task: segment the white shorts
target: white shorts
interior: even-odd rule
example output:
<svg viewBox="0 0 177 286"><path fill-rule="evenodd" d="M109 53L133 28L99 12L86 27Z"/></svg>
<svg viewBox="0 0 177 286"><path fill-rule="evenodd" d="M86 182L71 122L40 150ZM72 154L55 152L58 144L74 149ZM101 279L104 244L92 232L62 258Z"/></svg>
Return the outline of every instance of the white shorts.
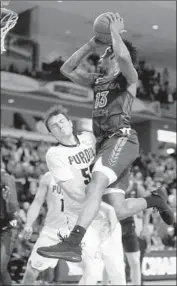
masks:
<svg viewBox="0 0 177 286"><path fill-rule="evenodd" d="M90 259L100 259L101 252L101 248L100 247L103 242L106 241L109 236L109 224L104 214L100 214L98 219L95 219L91 224L87 230L85 235L82 241L82 251L83 259L89 256ZM72 230L75 225L77 220L77 216L67 214L69 229Z"/></svg>
<svg viewBox="0 0 177 286"><path fill-rule="evenodd" d="M120 223L118 222L114 231L108 236L106 238L100 245L100 247L103 259L105 259L109 256L114 261L118 256L120 261L121 257L124 261L124 254L122 240L122 229Z"/></svg>
<svg viewBox="0 0 177 286"><path fill-rule="evenodd" d="M43 271L49 268L55 268L58 262L58 259L54 259L46 258L38 254L36 250L37 250L37 248L45 246L50 246L59 243L59 238L57 234L58 234L58 229L54 229L46 226L45 225L41 232L39 237L35 243L28 261L29 262L31 263L31 266L39 271ZM68 233L68 229L66 224L65 230L63 227L62 232L63 236L66 232L66 236Z"/></svg>
<svg viewBox="0 0 177 286"><path fill-rule="evenodd" d="M96 221L98 220L92 222L92 223L87 230L85 235L82 241L82 250L83 260L85 255L88 255L89 257L94 259L95 256L98 250L98 249L100 242L100 230L99 232L100 226L100 221ZM71 231L74 227L77 221L78 216L71 213L67 213L68 226L70 230Z"/></svg>

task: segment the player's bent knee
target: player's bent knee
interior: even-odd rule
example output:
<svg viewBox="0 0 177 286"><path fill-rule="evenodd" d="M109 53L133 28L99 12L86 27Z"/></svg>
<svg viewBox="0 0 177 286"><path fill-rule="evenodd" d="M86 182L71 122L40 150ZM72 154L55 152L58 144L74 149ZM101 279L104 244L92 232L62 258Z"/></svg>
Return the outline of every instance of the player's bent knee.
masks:
<svg viewBox="0 0 177 286"><path fill-rule="evenodd" d="M93 168L92 173L94 176L94 173L99 173L101 177L103 178L101 179L106 178L107 182L106 188L107 186L108 188L108 186L116 181L117 177L116 173L110 168L106 166L104 166L102 162L102 158L100 157L96 162Z"/></svg>
<svg viewBox="0 0 177 286"><path fill-rule="evenodd" d="M116 208L116 213L118 221L119 220L123 220L127 218L128 217L126 207L125 209L124 204L122 204L122 206L121 204L119 208Z"/></svg>
<svg viewBox="0 0 177 286"><path fill-rule="evenodd" d="M119 208L118 207L116 211L118 219L122 220L127 218L127 217L131 216L134 211L134 205L133 205L130 203L128 202L127 204L128 199L127 199L123 201Z"/></svg>
<svg viewBox="0 0 177 286"><path fill-rule="evenodd" d="M92 178L91 183L93 183L97 186L104 189L108 187L107 186L109 185L109 179L107 175L105 174L104 173L104 172L97 170L96 170L92 172Z"/></svg>
<svg viewBox="0 0 177 286"><path fill-rule="evenodd" d="M126 209L124 205L125 199L125 194L124 190L116 188L107 188L103 194L103 201L113 206L116 212L116 213L118 220L122 220L126 218L127 217L127 213Z"/></svg>

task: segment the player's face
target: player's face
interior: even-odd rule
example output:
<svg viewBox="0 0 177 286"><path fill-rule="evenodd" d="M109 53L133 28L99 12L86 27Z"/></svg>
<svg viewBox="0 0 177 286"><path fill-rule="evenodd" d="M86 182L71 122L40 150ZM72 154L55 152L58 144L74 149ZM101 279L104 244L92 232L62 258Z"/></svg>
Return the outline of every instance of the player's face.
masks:
<svg viewBox="0 0 177 286"><path fill-rule="evenodd" d="M101 56L99 61L98 64L98 72L104 75L108 75L113 74L117 71L118 71L118 66L117 62L115 58L114 51L113 53L112 47L110 47L106 49L105 53Z"/></svg>
<svg viewBox="0 0 177 286"><path fill-rule="evenodd" d="M67 138L73 134L72 122L66 118L63 114L60 114L53 116L50 118L48 123L51 134L58 140L60 141L61 138L65 137Z"/></svg>

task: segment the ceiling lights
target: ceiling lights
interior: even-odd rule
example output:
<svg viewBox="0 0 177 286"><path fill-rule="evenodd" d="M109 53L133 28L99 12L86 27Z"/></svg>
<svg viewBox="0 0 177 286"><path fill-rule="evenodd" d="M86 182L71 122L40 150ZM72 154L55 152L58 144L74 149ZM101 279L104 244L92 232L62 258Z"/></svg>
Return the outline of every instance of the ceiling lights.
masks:
<svg viewBox="0 0 177 286"><path fill-rule="evenodd" d="M13 102L14 104L14 99L8 99L8 103L12 104Z"/></svg>
<svg viewBox="0 0 177 286"><path fill-rule="evenodd" d="M159 26L158 25L154 25L153 24L152 29L157 30L159 29Z"/></svg>

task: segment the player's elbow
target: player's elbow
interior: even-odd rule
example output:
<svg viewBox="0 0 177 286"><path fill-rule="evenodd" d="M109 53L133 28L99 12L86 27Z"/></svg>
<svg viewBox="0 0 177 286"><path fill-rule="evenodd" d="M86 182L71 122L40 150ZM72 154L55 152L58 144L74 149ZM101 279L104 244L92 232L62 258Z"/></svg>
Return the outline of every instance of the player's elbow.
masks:
<svg viewBox="0 0 177 286"><path fill-rule="evenodd" d="M127 80L128 80L129 84L133 84L138 82L138 74L136 70L133 65L132 61L130 57L130 55L126 55L126 56L119 57L119 62L120 70Z"/></svg>
<svg viewBox="0 0 177 286"><path fill-rule="evenodd" d="M63 75L67 77L73 70L72 69L67 63L65 63L61 66L60 71Z"/></svg>
<svg viewBox="0 0 177 286"><path fill-rule="evenodd" d="M135 69L134 67L132 73L131 79L132 77L132 83L135 83L135 85L138 81L138 74L136 70Z"/></svg>

